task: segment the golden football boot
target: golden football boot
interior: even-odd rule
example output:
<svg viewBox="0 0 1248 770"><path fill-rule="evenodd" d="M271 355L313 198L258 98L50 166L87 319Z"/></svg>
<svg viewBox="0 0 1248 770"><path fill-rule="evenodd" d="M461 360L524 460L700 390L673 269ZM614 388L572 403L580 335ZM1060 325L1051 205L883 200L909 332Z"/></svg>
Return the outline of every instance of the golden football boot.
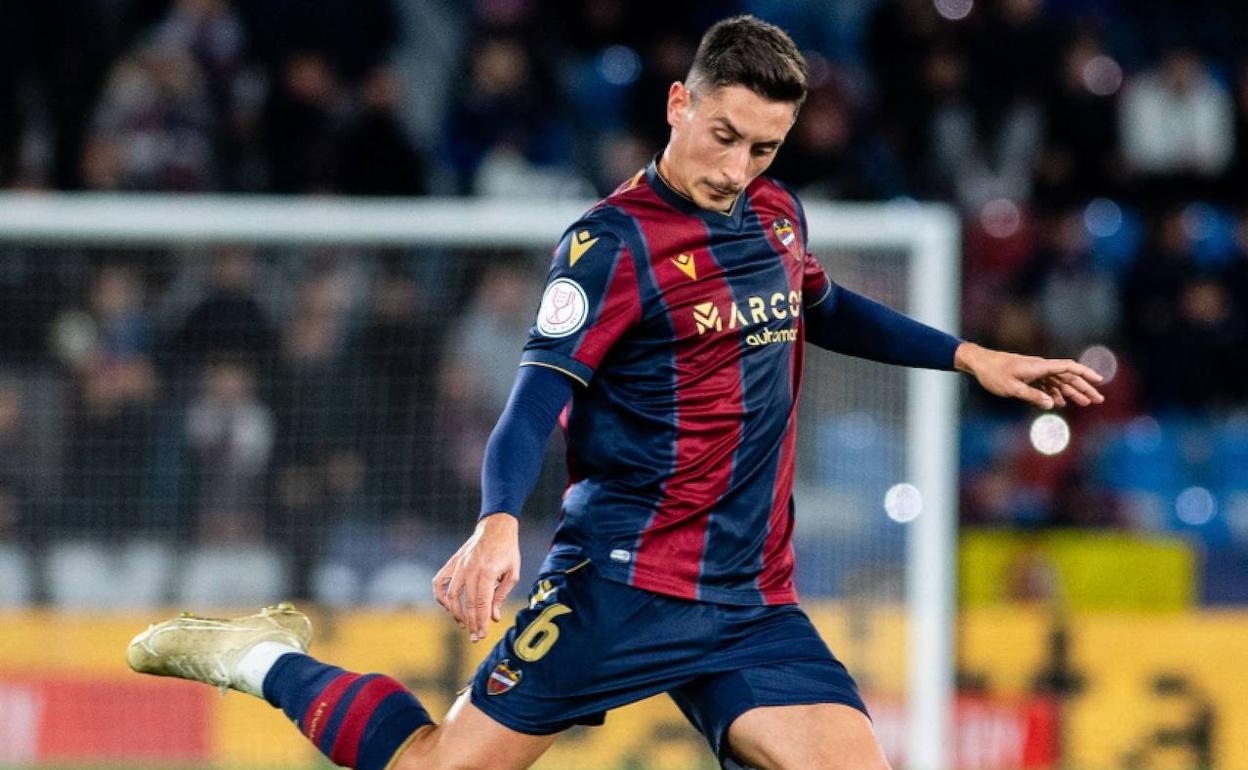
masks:
<svg viewBox="0 0 1248 770"><path fill-rule="evenodd" d="M245 653L260 642L276 642L306 653L313 633L308 617L288 602L263 608L258 614L229 619L206 618L184 613L178 617L151 626L131 640L127 652L127 662L133 671L159 676L171 676L210 684L224 691L231 687L246 692L237 675L238 663Z"/></svg>

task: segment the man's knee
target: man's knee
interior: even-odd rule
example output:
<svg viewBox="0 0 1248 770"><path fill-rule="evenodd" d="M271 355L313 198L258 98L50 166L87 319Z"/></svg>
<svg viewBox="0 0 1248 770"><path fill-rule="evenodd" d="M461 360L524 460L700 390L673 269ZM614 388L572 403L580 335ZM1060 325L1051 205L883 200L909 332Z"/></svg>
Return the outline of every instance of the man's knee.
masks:
<svg viewBox="0 0 1248 770"><path fill-rule="evenodd" d="M430 726L417 732L405 746L401 748L389 765L388 770L493 770L493 766L471 751L466 751L467 746L456 746L456 739L440 726Z"/></svg>

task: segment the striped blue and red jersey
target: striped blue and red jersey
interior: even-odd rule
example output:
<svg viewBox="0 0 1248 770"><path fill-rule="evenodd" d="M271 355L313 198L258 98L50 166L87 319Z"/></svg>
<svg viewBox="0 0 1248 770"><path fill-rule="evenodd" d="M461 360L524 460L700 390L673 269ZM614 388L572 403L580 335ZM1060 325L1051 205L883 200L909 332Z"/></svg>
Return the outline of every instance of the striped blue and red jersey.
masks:
<svg viewBox="0 0 1248 770"><path fill-rule="evenodd" d="M728 214L703 209L668 186L653 163L571 226L560 241L521 365L554 367L581 383L563 417L570 478L553 544L542 570L558 570L590 558L605 577L658 593L729 604L784 604L798 600L793 581L794 473L798 400L803 364L803 313L829 296L833 285L806 246L806 226L800 202L787 188L763 176L751 182Z"/></svg>

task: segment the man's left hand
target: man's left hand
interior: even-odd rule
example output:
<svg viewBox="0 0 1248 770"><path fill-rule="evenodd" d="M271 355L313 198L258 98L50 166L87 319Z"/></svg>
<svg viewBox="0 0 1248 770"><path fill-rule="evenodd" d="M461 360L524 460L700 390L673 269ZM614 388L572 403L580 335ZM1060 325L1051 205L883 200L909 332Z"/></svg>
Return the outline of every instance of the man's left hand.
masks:
<svg viewBox="0 0 1248 770"><path fill-rule="evenodd" d="M995 395L1021 399L1043 409L1065 406L1069 401L1081 406L1103 403L1104 397L1094 386L1102 381L1102 377L1087 366L1068 359L1048 359L993 350L971 343L961 343L955 353L955 368L974 375L982 387Z"/></svg>

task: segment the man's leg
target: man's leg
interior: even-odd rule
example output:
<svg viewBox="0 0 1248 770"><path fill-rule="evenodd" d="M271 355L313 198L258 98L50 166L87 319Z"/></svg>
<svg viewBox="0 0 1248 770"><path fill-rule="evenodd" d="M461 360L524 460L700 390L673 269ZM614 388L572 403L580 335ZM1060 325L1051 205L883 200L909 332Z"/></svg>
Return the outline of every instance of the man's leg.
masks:
<svg viewBox="0 0 1248 770"><path fill-rule="evenodd" d="M825 703L821 704L760 707L749 710L732 722L726 735L732 757L744 765L759 770L889 770L889 765L875 737L869 719L860 711L847 705Z"/></svg>
<svg viewBox="0 0 1248 770"><path fill-rule="evenodd" d="M306 737L337 765L363 770L524 770L553 742L555 735L529 736L501 726L461 697L441 725L435 725L414 695L392 678L377 674L359 675L321 662L305 654L311 631L306 617L286 604L243 618L220 620L185 616L153 626L133 639L128 652L129 665L138 672L190 679L259 696L284 711Z"/></svg>
<svg viewBox="0 0 1248 770"><path fill-rule="evenodd" d="M746 608L722 607L722 655L731 668L698 677L668 692L689 720L707 739L726 770L888 770L888 764L878 745L854 680L818 635L808 617L796 605ZM718 651L707 657L710 665L718 664Z"/></svg>
<svg viewBox="0 0 1248 770"><path fill-rule="evenodd" d="M320 662L304 654L282 655L264 680L264 698L284 711L304 735L336 764L358 770L525 770L554 742L556 735L526 735L501 725L471 704L468 692L459 698L440 724L435 725L414 696L393 679L375 674L360 676Z"/></svg>
<svg viewBox="0 0 1248 770"><path fill-rule="evenodd" d="M273 705L283 709L304 735L337 765L364 770L520 770L529 767L553 742L557 735L534 736L516 732L496 722L471 704L468 692L459 698L440 724L435 725L415 697L394 680L377 674L361 676L320 662L304 654L284 654L264 679L264 697Z"/></svg>
<svg viewBox="0 0 1248 770"><path fill-rule="evenodd" d="M529 735L506 728L471 704L471 693L464 693L455 702L441 723L436 726L417 731L409 745L401 750L389 770L523 770L529 767L553 744L558 735Z"/></svg>

